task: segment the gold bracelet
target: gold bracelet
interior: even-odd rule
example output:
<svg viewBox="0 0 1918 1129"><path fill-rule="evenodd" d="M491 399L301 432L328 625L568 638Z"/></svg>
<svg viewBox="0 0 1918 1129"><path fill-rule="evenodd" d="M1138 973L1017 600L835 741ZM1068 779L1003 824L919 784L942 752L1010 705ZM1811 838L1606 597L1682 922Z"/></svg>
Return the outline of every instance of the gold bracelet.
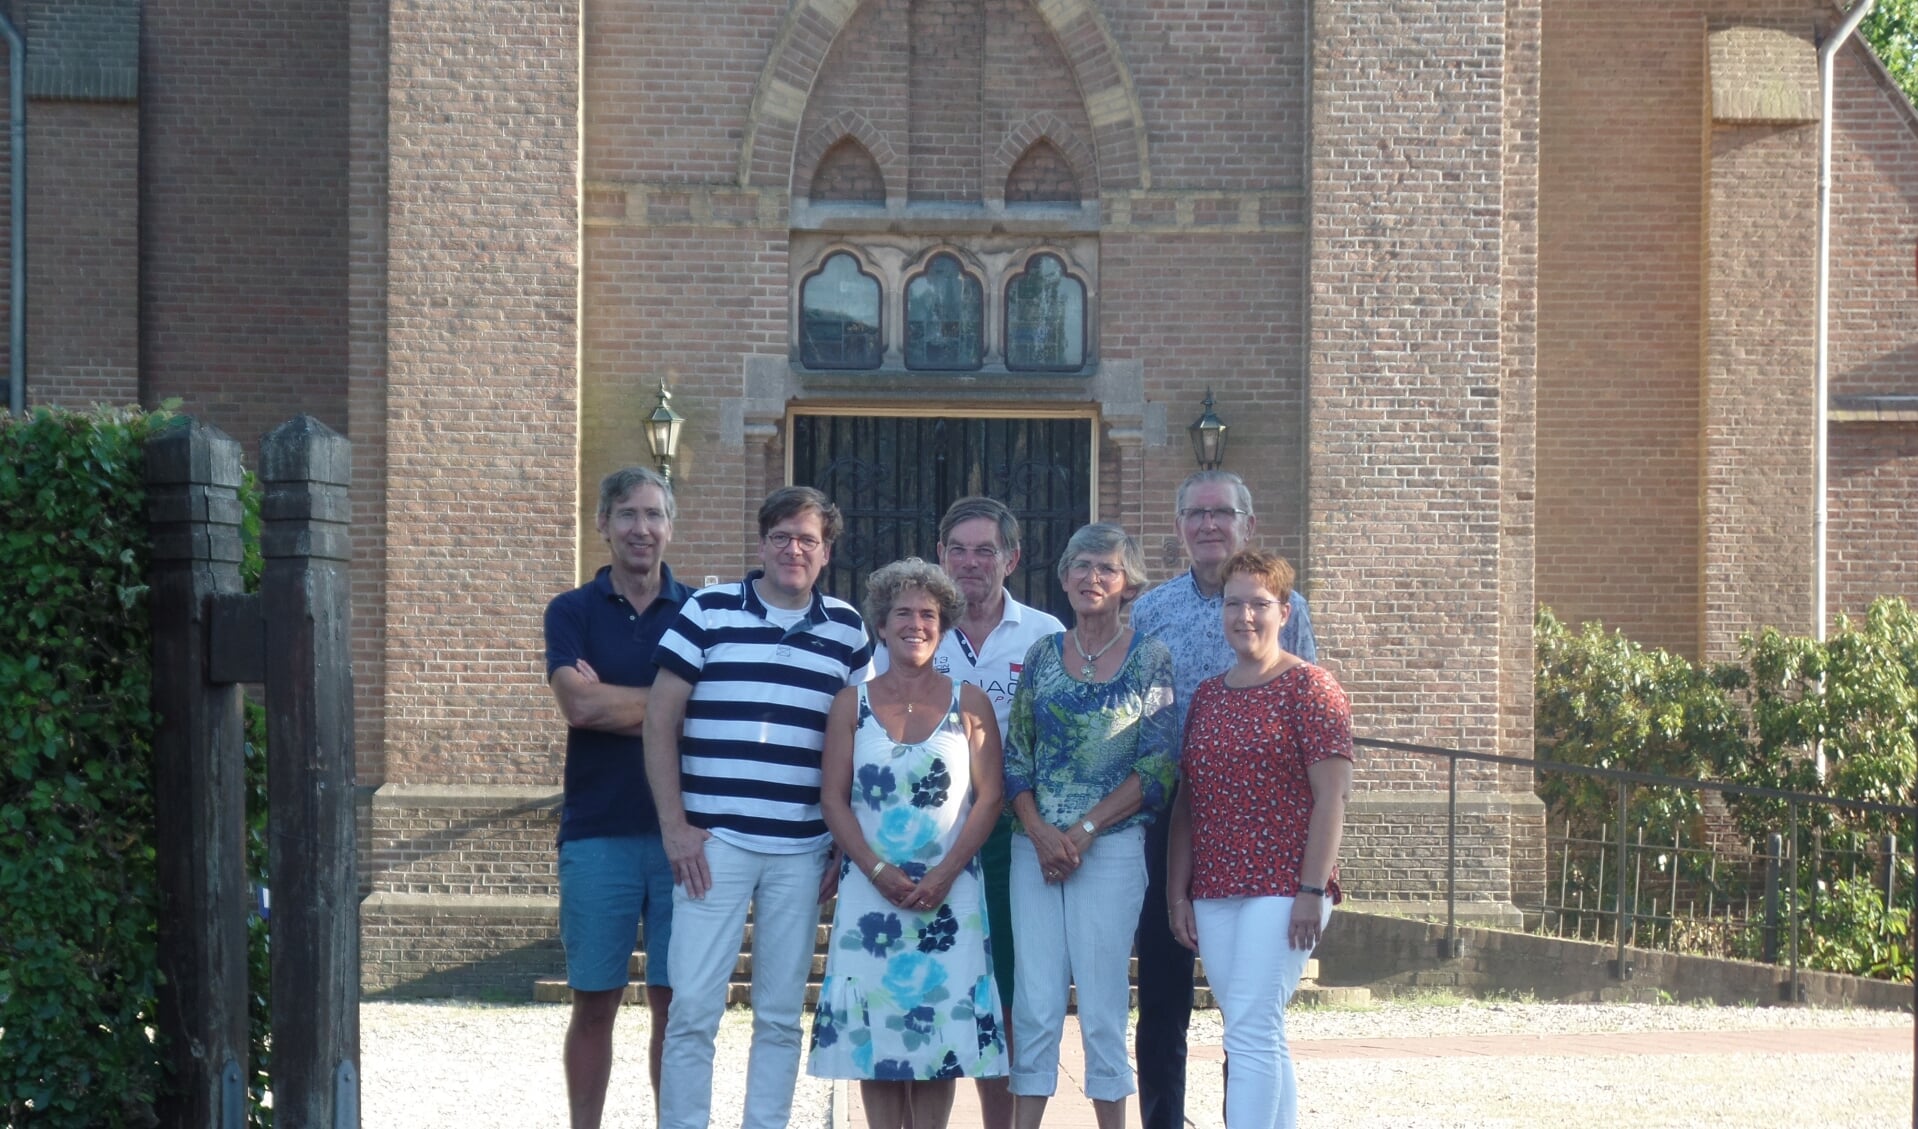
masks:
<svg viewBox="0 0 1918 1129"><path fill-rule="evenodd" d="M889 863L881 858L870 871L870 880L876 882Z"/></svg>

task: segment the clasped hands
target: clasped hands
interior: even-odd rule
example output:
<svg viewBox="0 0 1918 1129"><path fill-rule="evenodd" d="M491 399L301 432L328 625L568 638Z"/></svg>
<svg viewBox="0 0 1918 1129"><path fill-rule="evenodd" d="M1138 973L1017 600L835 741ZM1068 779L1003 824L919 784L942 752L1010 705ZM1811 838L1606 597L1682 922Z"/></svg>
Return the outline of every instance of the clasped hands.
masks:
<svg viewBox="0 0 1918 1129"><path fill-rule="evenodd" d="M1047 883L1063 883L1082 865L1084 853L1089 849L1095 837L1076 824L1064 831L1047 824L1040 823L1027 829Z"/></svg>
<svg viewBox="0 0 1918 1129"><path fill-rule="evenodd" d="M930 870L916 882L898 867L886 863L872 884L882 897L900 908L923 911L932 909L944 903L949 895L953 879L936 868Z"/></svg>

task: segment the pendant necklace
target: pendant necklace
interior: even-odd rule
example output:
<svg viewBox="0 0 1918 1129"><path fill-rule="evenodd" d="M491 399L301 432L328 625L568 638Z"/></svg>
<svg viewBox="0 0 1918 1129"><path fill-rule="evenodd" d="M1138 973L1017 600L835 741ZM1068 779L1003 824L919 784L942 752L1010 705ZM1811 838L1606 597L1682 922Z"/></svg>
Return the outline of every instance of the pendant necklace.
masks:
<svg viewBox="0 0 1918 1129"><path fill-rule="evenodd" d="M1080 671L1081 680L1090 681L1095 673L1097 660L1111 649L1124 633L1123 628L1095 653L1088 653L1081 641L1077 625L1072 630L1073 643L1084 663Z"/></svg>

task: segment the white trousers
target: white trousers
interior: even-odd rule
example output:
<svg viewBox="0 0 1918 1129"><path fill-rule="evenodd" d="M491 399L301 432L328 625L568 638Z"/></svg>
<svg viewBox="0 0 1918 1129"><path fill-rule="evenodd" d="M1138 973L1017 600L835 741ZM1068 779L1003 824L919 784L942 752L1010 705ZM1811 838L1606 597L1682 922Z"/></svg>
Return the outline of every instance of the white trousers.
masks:
<svg viewBox="0 0 1918 1129"><path fill-rule="evenodd" d="M786 1129L801 1053L801 1022L805 987L820 919L818 892L828 849L825 845L798 854L763 854L732 846L714 838L704 844L713 885L702 900L688 897L683 886L674 887L673 942L669 951L669 978L674 990L665 1034L660 1091L661 1129L706 1129L710 1120L715 1039L726 1005L727 986L741 948L748 906L753 907L752 986L753 1031L742 1129Z"/></svg>
<svg viewBox="0 0 1918 1129"><path fill-rule="evenodd" d="M1085 1094L1096 1101L1119 1101L1135 1091L1128 1051L1129 965L1137 921L1145 892L1144 827L1136 826L1101 835L1083 855L1081 867L1063 883L1046 883L1032 842L1024 835L1013 836L1009 884L1015 952L1011 1092L1016 1095L1051 1096L1056 1088L1060 1040L1067 1009L1069 986L1075 983L1086 1066Z"/></svg>
<svg viewBox="0 0 1918 1129"><path fill-rule="evenodd" d="M1224 1020L1224 1044L1229 1066L1226 1099L1226 1124L1232 1129L1294 1129L1298 1120L1296 1078L1284 1033L1284 1010L1297 987L1312 951L1291 948L1288 931L1295 899L1288 897L1242 897L1198 900L1193 903L1200 952L1206 977ZM1331 904L1324 900L1321 927L1329 921Z"/></svg>

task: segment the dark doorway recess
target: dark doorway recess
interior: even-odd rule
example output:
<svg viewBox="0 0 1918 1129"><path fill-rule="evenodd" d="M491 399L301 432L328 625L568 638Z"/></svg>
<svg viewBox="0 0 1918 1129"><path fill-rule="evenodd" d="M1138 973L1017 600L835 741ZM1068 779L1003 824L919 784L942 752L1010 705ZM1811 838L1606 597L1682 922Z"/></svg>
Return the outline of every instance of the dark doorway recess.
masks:
<svg viewBox="0 0 1918 1129"><path fill-rule="evenodd" d="M1004 501L1021 520L1023 560L1007 584L1014 598L1068 619L1069 612L1053 568L1070 534L1091 519L1092 421L1084 418L984 418L800 415L792 420L792 482L818 488L832 498L845 514L846 528L820 581L827 592L859 604L867 577L875 568L910 555L936 561L937 522L949 503L961 497L978 493Z"/></svg>

